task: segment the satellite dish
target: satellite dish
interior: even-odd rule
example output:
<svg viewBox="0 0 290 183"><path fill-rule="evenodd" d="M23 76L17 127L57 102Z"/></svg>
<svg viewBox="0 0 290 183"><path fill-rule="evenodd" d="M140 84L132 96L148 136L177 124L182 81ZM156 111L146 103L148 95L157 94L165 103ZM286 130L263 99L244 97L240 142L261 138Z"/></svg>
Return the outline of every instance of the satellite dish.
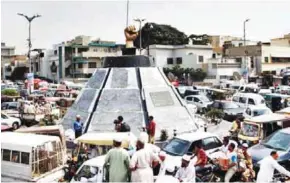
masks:
<svg viewBox="0 0 290 183"><path fill-rule="evenodd" d="M234 80L241 80L241 76L238 72L234 72L233 75Z"/></svg>

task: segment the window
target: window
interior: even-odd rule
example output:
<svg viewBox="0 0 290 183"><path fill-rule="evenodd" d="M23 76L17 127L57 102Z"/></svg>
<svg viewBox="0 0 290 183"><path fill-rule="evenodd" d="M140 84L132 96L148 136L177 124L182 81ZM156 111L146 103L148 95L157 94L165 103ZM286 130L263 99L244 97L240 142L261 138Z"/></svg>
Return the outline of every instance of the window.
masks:
<svg viewBox="0 0 290 183"><path fill-rule="evenodd" d="M249 98L248 100L248 104L253 105L255 105L255 101L253 99Z"/></svg>
<svg viewBox="0 0 290 183"><path fill-rule="evenodd" d="M242 96L239 100L240 103L242 103L246 104L247 100L247 98L243 97Z"/></svg>
<svg viewBox="0 0 290 183"><path fill-rule="evenodd" d="M21 163L24 164L29 164L29 156L30 154L25 152L21 152Z"/></svg>
<svg viewBox="0 0 290 183"><path fill-rule="evenodd" d="M235 102L239 102L239 97L235 96L233 98L234 103Z"/></svg>
<svg viewBox="0 0 290 183"><path fill-rule="evenodd" d="M193 97L187 97L186 100L189 101L193 101Z"/></svg>
<svg viewBox="0 0 290 183"><path fill-rule="evenodd" d="M54 55L57 55L57 50L54 50Z"/></svg>
<svg viewBox="0 0 290 183"><path fill-rule="evenodd" d="M204 57L202 56L198 56L198 60L199 62L203 62L204 61Z"/></svg>
<svg viewBox="0 0 290 183"><path fill-rule="evenodd" d="M221 109L222 108L220 103L219 102L215 102L213 105L213 108Z"/></svg>
<svg viewBox="0 0 290 183"><path fill-rule="evenodd" d="M11 162L19 163L20 161L20 152L18 151L12 151L12 157Z"/></svg>
<svg viewBox="0 0 290 183"><path fill-rule="evenodd" d="M217 148L221 146L222 144L221 142L214 137L208 137L210 138L203 139L203 144L204 150L208 150Z"/></svg>
<svg viewBox="0 0 290 183"><path fill-rule="evenodd" d="M247 114L250 116L251 116L251 109L249 108L247 108L246 113Z"/></svg>
<svg viewBox="0 0 290 183"><path fill-rule="evenodd" d="M3 161L10 161L11 151L9 150L3 149Z"/></svg>
<svg viewBox="0 0 290 183"><path fill-rule="evenodd" d="M216 58L216 54L214 52L212 55L212 58Z"/></svg>
<svg viewBox="0 0 290 183"><path fill-rule="evenodd" d="M200 100L198 98L194 97L194 102L200 102Z"/></svg>
<svg viewBox="0 0 290 183"><path fill-rule="evenodd" d="M78 68L83 68L83 64L82 63L78 63Z"/></svg>
<svg viewBox="0 0 290 183"><path fill-rule="evenodd" d="M6 115L2 114L1 115L1 119L8 119L8 117Z"/></svg>
<svg viewBox="0 0 290 183"><path fill-rule="evenodd" d="M268 57L264 57L265 64L266 63L268 63L269 62Z"/></svg>
<svg viewBox="0 0 290 183"><path fill-rule="evenodd" d="M177 57L176 60L176 64L182 64L182 57Z"/></svg>
<svg viewBox="0 0 290 183"><path fill-rule="evenodd" d="M173 58L167 58L167 64L173 64Z"/></svg>
<svg viewBox="0 0 290 183"><path fill-rule="evenodd" d="M236 62L241 63L242 62L242 58L236 58Z"/></svg>
<svg viewBox="0 0 290 183"><path fill-rule="evenodd" d="M97 67L97 63L95 62L89 62L89 66L88 64L89 68L96 68Z"/></svg>

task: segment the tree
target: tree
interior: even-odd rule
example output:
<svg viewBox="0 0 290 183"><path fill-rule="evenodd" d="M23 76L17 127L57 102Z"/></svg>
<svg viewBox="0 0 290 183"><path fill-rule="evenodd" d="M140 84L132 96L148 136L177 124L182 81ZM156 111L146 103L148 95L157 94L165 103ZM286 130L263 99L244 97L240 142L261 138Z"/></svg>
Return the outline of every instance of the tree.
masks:
<svg viewBox="0 0 290 183"><path fill-rule="evenodd" d="M141 31L142 43L142 48L147 48L149 44L150 45L156 44L163 45L181 45L188 44L188 39L187 35L175 28L169 25L158 24L154 23L147 23L142 27ZM139 48L140 40L140 34L139 34L134 42L134 46L138 48Z"/></svg>
<svg viewBox="0 0 290 183"><path fill-rule="evenodd" d="M210 39L208 35L204 34L202 35L198 35L192 34L189 36L188 37L192 42L192 44L197 45L208 45L206 44L210 43Z"/></svg>

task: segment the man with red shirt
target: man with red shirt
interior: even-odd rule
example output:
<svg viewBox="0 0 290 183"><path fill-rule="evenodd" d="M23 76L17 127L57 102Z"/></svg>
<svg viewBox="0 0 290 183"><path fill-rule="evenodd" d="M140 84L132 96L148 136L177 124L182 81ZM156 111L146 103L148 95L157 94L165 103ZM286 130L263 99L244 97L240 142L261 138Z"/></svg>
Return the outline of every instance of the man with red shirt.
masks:
<svg viewBox="0 0 290 183"><path fill-rule="evenodd" d="M203 168L207 163L207 157L206 153L202 147L201 143L197 143L199 144L196 144L194 151L195 151L195 155L197 156L197 160L195 164L195 166L196 172L197 172Z"/></svg>
<svg viewBox="0 0 290 183"><path fill-rule="evenodd" d="M154 119L153 116L149 116L149 123L147 127L147 131L149 136L149 143L154 144L155 140L154 137L155 139L155 132L156 124L153 119Z"/></svg>

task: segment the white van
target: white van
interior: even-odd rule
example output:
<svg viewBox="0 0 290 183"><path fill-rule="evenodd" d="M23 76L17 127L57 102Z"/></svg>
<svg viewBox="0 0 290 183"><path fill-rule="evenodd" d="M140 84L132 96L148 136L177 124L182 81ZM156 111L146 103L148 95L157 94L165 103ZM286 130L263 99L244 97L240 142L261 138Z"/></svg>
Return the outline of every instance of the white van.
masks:
<svg viewBox="0 0 290 183"><path fill-rule="evenodd" d="M2 182L50 182L57 181L65 175L63 169L65 162L64 154L63 154L61 141L59 137L42 135L31 134L12 132L5 132L1 134L1 152L2 156L1 167L1 174Z"/></svg>
<svg viewBox="0 0 290 183"><path fill-rule="evenodd" d="M245 109L243 113L244 118L249 119L253 118L254 117L268 114L272 114L273 113L270 108L266 107L267 106L263 106L259 105L261 106L250 106Z"/></svg>
<svg viewBox="0 0 290 183"><path fill-rule="evenodd" d="M261 95L252 93L237 93L233 95L232 101L236 103L238 105L243 108L245 108L251 105L262 105L266 106L265 100L264 99Z"/></svg>

